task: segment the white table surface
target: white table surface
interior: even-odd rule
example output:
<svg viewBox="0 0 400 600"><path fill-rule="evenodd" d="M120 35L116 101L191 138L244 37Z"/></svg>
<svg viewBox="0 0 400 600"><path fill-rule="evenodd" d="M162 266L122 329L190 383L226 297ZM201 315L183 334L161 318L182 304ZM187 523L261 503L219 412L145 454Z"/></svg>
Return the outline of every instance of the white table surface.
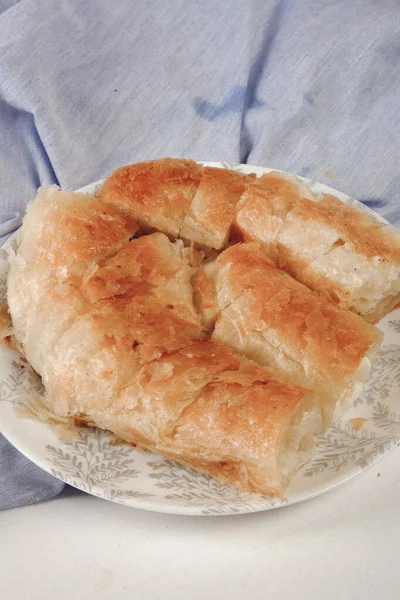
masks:
<svg viewBox="0 0 400 600"><path fill-rule="evenodd" d="M255 514L224 517L179 517L145 512L110 503L70 489L53 501L0 513L0 600L89 600L114 599L157 600L272 599L343 600L362 599L397 600L400 596L400 447L370 469L345 484L318 498L289 507Z"/></svg>

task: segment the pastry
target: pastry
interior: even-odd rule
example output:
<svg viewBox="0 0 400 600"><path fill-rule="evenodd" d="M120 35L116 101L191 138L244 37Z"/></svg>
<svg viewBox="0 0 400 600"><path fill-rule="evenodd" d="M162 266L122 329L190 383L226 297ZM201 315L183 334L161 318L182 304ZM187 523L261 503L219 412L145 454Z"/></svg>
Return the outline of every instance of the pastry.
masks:
<svg viewBox="0 0 400 600"><path fill-rule="evenodd" d="M363 383L368 377L382 338L381 332L354 313L342 310L276 267L265 253L262 245L255 242L237 244L223 251L214 263L202 266L195 280L199 308L205 327L211 327L213 340L234 349L242 355L262 365L268 365L285 380L316 390L320 400L325 425L329 424L336 406L346 407L359 395Z"/></svg>
<svg viewBox="0 0 400 600"><path fill-rule="evenodd" d="M350 310L360 315L369 322L374 323L395 308L400 300L400 236L395 228L361 212L350 204L345 204L335 197L324 194L316 194L297 178L271 172L248 184L236 208L234 227L237 237L243 241L259 241L276 264L312 289L319 292L342 308Z"/></svg>
<svg viewBox="0 0 400 600"><path fill-rule="evenodd" d="M301 259L301 269L292 265L294 252L283 244L286 226L299 219L304 202L327 214L317 218L338 226L340 214L352 209L338 207L333 199L316 199L311 191L297 181L272 175L269 180L204 166L185 159L163 159L124 167L111 174L95 195L61 191L55 186L40 189L23 222L17 252L10 251L8 302L17 346L44 381L46 408L59 417L75 419L109 430L124 439L174 459L239 488L283 497L291 476L308 458L318 435L330 422L336 405L346 406L359 392L368 374L382 336L377 328L364 322L360 317L335 305L329 277L320 280L320 294L301 284L312 267ZM381 228L361 216L358 222L362 237L377 249ZM360 253L363 246L348 228L348 239L343 236L329 243ZM384 268L379 295L371 292L370 301L377 304L362 315L369 318L387 292ZM386 261L395 261L396 243L378 246ZM345 307L360 313L359 307L351 300ZM275 192L266 191L273 181ZM311 236L305 240L314 248Z"/></svg>

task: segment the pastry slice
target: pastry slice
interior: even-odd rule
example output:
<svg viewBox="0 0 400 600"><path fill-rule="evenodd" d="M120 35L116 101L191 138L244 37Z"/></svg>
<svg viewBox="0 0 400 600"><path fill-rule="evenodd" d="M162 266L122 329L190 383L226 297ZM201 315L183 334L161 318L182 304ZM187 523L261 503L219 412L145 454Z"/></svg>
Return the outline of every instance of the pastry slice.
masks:
<svg viewBox="0 0 400 600"><path fill-rule="evenodd" d="M318 291L344 309L351 310L373 324L396 307L400 300L400 236L395 228L381 222L332 196L315 194L297 178L270 172L248 186L237 206L234 227L237 236L244 241L259 241L276 264L312 289Z"/></svg>
<svg viewBox="0 0 400 600"><path fill-rule="evenodd" d="M258 243L236 244L220 254L212 270L208 267L208 279L205 268L196 283L197 287L203 288L202 278L207 279L207 289L213 286L216 305L203 311L201 300L199 306L209 320L212 309L216 320L212 338L215 342L231 347L241 354L262 365L267 365L285 380L314 389L321 400L325 424L329 423L336 404L346 407L360 392L362 384L368 376L382 336L381 332L350 311L343 311L275 266ZM201 290L197 298L212 297L211 293L201 295Z"/></svg>
<svg viewBox="0 0 400 600"><path fill-rule="evenodd" d="M149 343L137 321L126 332L126 338L120 337L116 314L114 322L93 319L76 325L73 340L71 331L62 343L53 378L48 384L46 403L59 416L81 415L99 427L110 430L123 439L178 461L239 489L273 495L282 498L293 474L307 461L322 427L320 404L314 394L305 388L277 381L268 369L247 361L230 350L210 341L194 342L175 351L170 351L140 365L134 358L141 346ZM114 338L107 349L102 341L105 331ZM87 338L98 339L98 349L87 345ZM71 361L71 347L76 347L79 353L72 356L72 365L68 366L67 359ZM131 354L131 374L129 378L129 350ZM136 337L133 345L128 335ZM158 317L165 326L161 313Z"/></svg>
<svg viewBox="0 0 400 600"><path fill-rule="evenodd" d="M219 250L227 245L235 212L235 207L245 189L248 178L241 174L232 170L209 167L205 167L203 171L201 181L190 206L189 213L185 216L180 233L181 237L195 242L207 248L213 248Z"/></svg>
<svg viewBox="0 0 400 600"><path fill-rule="evenodd" d="M193 198L200 182L203 167L192 160L166 158L160 160L138 163L122 167L118 169L108 177L98 192L99 197L110 205L115 207L123 213L130 216L135 220L146 230L158 230L174 237L178 236L185 217L189 210Z"/></svg>

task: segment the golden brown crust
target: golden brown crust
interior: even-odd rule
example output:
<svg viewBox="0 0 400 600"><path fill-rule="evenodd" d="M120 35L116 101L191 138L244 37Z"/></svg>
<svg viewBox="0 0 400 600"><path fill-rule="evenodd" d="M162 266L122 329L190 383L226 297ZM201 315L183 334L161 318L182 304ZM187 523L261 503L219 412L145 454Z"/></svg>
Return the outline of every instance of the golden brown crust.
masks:
<svg viewBox="0 0 400 600"><path fill-rule="evenodd" d="M108 177L98 193L99 197L109 204L135 219L142 225L149 227L173 236L178 236L184 218L187 213L201 178L202 167L191 160L165 158L157 161L152 161L134 164L122 167L118 169Z"/></svg>
<svg viewBox="0 0 400 600"><path fill-rule="evenodd" d="M353 305L353 297L351 291L337 282L330 279L312 268L305 259L299 258L298 253L280 246L280 252L277 261L278 267L292 276L292 277L306 285L312 290L316 290L323 298L337 305L343 310L353 312L360 315L367 323L375 324L382 318L396 307L400 299L400 293L385 297L374 306L372 310L360 312Z"/></svg>
<svg viewBox="0 0 400 600"><path fill-rule="evenodd" d="M160 233L156 233L132 240L125 245L118 253L103 263L83 287L83 291L91 303L104 299L115 297L121 297L130 298L135 296L146 297L153 297L163 306L182 319L195 324L200 334L200 320L196 310L193 305L193 292L190 280L196 270L189 266L188 258L189 252L184 250L182 242L171 243L165 235Z"/></svg>
<svg viewBox="0 0 400 600"><path fill-rule="evenodd" d="M184 220L180 233L180 237L192 240L204 246L219 249L223 248L228 241L235 210L235 206L244 190L246 183L246 177L240 173L224 169L209 167L205 167L203 171L201 181L193 199L188 213Z"/></svg>
<svg viewBox="0 0 400 600"><path fill-rule="evenodd" d="M240 372L225 373L217 377L217 382L211 383L203 389L196 401L189 406L178 423L175 438L180 443L187 444L189 440L199 448L197 454L216 456L221 455L223 460L211 462L207 470L215 477L248 490L282 495L284 484L279 478L279 446L282 433L288 426L299 403L305 397L304 389L293 386L283 385L275 380L268 380L260 373L249 374L244 383ZM260 472L259 462L266 462L267 456L271 463L268 480ZM237 443L240 439L240 451ZM263 468L268 472L265 463Z"/></svg>
<svg viewBox="0 0 400 600"><path fill-rule="evenodd" d="M236 297L247 290L251 291L254 301L254 309L253 314L255 319L261 318L266 326L273 327L281 335L289 335L290 343L300 351L307 349L308 356L317 364L321 362L339 377L349 374L355 369L361 358L378 337L378 331L353 314L339 309L280 270L265 256L259 244L250 243L235 246L222 253L217 261L220 269L229 264L229 271L225 271L225 282L231 288L232 297Z"/></svg>
<svg viewBox="0 0 400 600"><path fill-rule="evenodd" d="M195 343L172 354L164 355L156 361L144 365L132 386L126 386L125 391L114 404L113 411L117 415L123 415L129 405L130 418L121 419L117 427L118 435L210 474L224 482L252 491L282 495L285 483L279 471L282 438L300 405L310 394L303 388L278 382L272 377L268 369L253 364L239 357L230 350L210 341Z"/></svg>
<svg viewBox="0 0 400 600"><path fill-rule="evenodd" d="M235 239L260 242L276 264L312 289L317 290L344 309L348 309L361 315L370 322L374 322L395 306L400 292L400 237L394 228L384 224L329 195L316 196L300 182L271 172L249 185L237 206L234 224Z"/></svg>
<svg viewBox="0 0 400 600"><path fill-rule="evenodd" d="M232 346L254 360L271 360L263 363L278 366L280 351L289 360L302 368L287 376L296 382L316 389L320 389L337 399L341 388L345 388L362 360L371 348L379 342L381 336L378 330L365 322L355 314L341 310L285 273L278 269L265 254L261 245L254 242L246 244L239 244L225 250L217 260L216 286L219 291L218 297L219 307L222 311L212 338ZM257 350L245 350L254 347L248 345L252 337L261 335L266 337L263 352L259 354Z"/></svg>
<svg viewBox="0 0 400 600"><path fill-rule="evenodd" d="M20 253L27 260L31 259L41 264L43 269L55 269L62 266L66 270L65 274L82 273L82 269L94 264L117 251L138 229L138 225L128 216L122 214L112 206L100 200L87 195L60 191L55 189L46 200L52 207L43 215L40 228L33 248L25 248L25 237L29 243L33 233L28 229L28 233L24 237L24 231L29 225L29 221L24 223Z"/></svg>
<svg viewBox="0 0 400 600"><path fill-rule="evenodd" d="M113 297L99 302L95 307L76 320L74 324L63 334L54 349L51 367L46 378L46 388L56 413L60 415L77 412L92 415L97 424L95 416L112 407L116 402L123 389L135 375L142 364L159 359L162 355L190 345L199 335L198 327L179 318L152 298L140 298Z"/></svg>
<svg viewBox="0 0 400 600"><path fill-rule="evenodd" d="M196 339L199 333L197 326L178 317L170 310L164 307L158 302L150 297L146 299L141 297L129 299L125 297L115 297L103 304L92 313L93 322L104 330L104 335L108 335L108 331L113 332L112 336L121 343L126 351L133 349L142 354L145 348L146 358L150 351L158 353L170 352L189 344L191 339Z"/></svg>
<svg viewBox="0 0 400 600"><path fill-rule="evenodd" d="M274 173L265 176L250 182L247 186L245 192L237 205L233 225L235 239L245 241L260 241L264 243L272 258L276 260L277 252L277 238L287 214L297 200L297 191L295 185L290 181L285 179Z"/></svg>
<svg viewBox="0 0 400 600"><path fill-rule="evenodd" d="M303 221L310 220L316 224L325 223L335 228L341 240L352 244L356 252L367 257L379 256L396 263L400 263L400 242L398 234L393 228L382 223L351 206L342 202L332 195L324 194L321 200L317 202L301 198L297 201L293 211L293 217Z"/></svg>

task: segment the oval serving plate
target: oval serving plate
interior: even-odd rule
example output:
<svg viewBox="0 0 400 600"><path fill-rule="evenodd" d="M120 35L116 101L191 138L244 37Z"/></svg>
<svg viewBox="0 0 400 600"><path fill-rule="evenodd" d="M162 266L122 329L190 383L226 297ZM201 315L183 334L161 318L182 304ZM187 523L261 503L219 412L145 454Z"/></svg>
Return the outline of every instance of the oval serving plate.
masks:
<svg viewBox="0 0 400 600"><path fill-rule="evenodd" d="M285 502L260 495L236 491L208 477L160 456L124 445L109 444L114 438L110 433L97 429L83 428L70 440L61 440L52 427L38 420L25 417L13 406L28 393L37 392L41 384L29 369L22 366L15 351L0 346L0 431L12 444L37 465L61 480L95 496L131 507L166 513L193 515L223 515L262 511L305 500L328 490L363 471L395 447L400 441L400 309L380 320L379 327L385 332L382 348L361 396L350 409L321 436L311 459L293 478ZM5 301L8 266L6 246L17 246L17 233L0 249L0 302ZM351 198L325 185L304 179L317 191L333 194L344 202L356 204L359 209L383 220L380 216ZM247 165L232 165L225 163L203 163L207 165L234 169L244 173L255 172L258 176L272 169ZM93 194L101 182L99 181L83 188L79 191Z"/></svg>

